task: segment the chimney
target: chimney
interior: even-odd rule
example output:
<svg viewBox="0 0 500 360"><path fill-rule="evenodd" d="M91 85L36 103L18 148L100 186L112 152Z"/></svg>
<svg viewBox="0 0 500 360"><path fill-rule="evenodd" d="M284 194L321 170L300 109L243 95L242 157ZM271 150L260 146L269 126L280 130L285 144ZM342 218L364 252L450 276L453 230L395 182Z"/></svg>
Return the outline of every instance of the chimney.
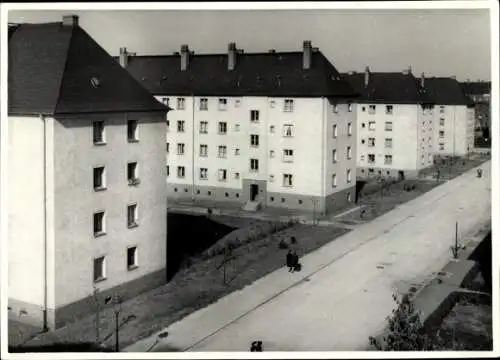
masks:
<svg viewBox="0 0 500 360"><path fill-rule="evenodd" d="M237 58L237 53L236 44L233 42L228 44L228 69L229 71L233 71L235 69Z"/></svg>
<svg viewBox="0 0 500 360"><path fill-rule="evenodd" d="M308 70L306 69L310 69L311 65L312 50L312 46L311 41L307 40L303 42L303 69Z"/></svg>
<svg viewBox="0 0 500 360"><path fill-rule="evenodd" d="M75 26L75 27L79 25L78 23L79 17L75 15L65 15L67 16L63 16L63 26Z"/></svg>
<svg viewBox="0 0 500 360"><path fill-rule="evenodd" d="M185 45L181 45L181 71L185 71L188 69L189 63L190 52L189 51L188 45L184 44Z"/></svg>
<svg viewBox="0 0 500 360"><path fill-rule="evenodd" d="M422 71L420 82L420 86L423 88L424 88L425 80L425 75Z"/></svg>
<svg viewBox="0 0 500 360"><path fill-rule="evenodd" d="M120 65L124 68L127 68L128 64L129 55L126 47L120 47L119 57L119 61Z"/></svg>
<svg viewBox="0 0 500 360"><path fill-rule="evenodd" d="M411 75L412 73L412 69L410 64L407 69L403 70L403 74L406 75Z"/></svg>
<svg viewBox="0 0 500 360"><path fill-rule="evenodd" d="M365 67L364 86L367 87L369 83L370 74L370 70L368 66Z"/></svg>
<svg viewBox="0 0 500 360"><path fill-rule="evenodd" d="M454 75L450 76L451 79L456 80L456 77L457 76Z"/></svg>

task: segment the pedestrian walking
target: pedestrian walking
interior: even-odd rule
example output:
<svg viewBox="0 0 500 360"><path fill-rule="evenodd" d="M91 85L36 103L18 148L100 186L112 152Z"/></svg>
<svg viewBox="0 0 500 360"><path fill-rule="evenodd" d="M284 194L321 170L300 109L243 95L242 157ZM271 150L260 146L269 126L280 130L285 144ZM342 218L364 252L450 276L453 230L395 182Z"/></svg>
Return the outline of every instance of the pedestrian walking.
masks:
<svg viewBox="0 0 500 360"><path fill-rule="evenodd" d="M293 271L294 263L294 257L292 251L293 250L289 250L286 256L286 263L289 270L289 272L291 272Z"/></svg>
<svg viewBox="0 0 500 360"><path fill-rule="evenodd" d="M299 257L296 251L294 250L292 254L293 260L292 265L293 263L293 268L292 272L299 271L301 270L301 265L299 261Z"/></svg>

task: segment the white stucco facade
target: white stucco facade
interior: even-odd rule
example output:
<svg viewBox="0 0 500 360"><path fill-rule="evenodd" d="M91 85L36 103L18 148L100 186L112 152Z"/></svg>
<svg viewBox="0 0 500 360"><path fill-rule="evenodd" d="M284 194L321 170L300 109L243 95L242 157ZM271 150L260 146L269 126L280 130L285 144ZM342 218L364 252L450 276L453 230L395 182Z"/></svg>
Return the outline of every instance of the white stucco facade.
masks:
<svg viewBox="0 0 500 360"><path fill-rule="evenodd" d="M434 120L436 124L434 135L436 140L435 147L436 154L441 155L445 155L464 156L474 148L474 135L475 117L474 108L463 105L436 105L434 113Z"/></svg>
<svg viewBox="0 0 500 360"><path fill-rule="evenodd" d="M165 114L152 113L122 114L111 115L73 116L65 118L46 119L45 144L46 151L45 168L43 155L44 141L43 119L36 117L9 117L9 300L16 306L26 307L30 317L41 317L33 311L42 311L44 304L44 287L47 283L47 310L57 314L58 309L74 304L92 295L93 286L104 292L159 271L166 271L166 240L167 204L165 182L164 152L157 150L165 147ZM105 144L94 145L92 123L96 120L104 120ZM96 237L93 231L93 216L96 211L104 211L104 235ZM137 177L141 180L137 186L130 186L127 177L127 164L131 162L137 162ZM94 259L105 255L104 278L94 282ZM102 166L104 170L105 190L94 190L94 168ZM138 141L129 142L127 138L127 120L138 120ZM131 204L137 204L137 227L129 228L127 224L127 206ZM136 246L136 266L129 268L127 264L127 247ZM46 252L47 274L43 270Z"/></svg>
<svg viewBox="0 0 500 360"><path fill-rule="evenodd" d="M361 177L373 175L392 176L401 174L413 176L421 170L433 164L433 149L434 143L432 114L433 110L423 108L417 104L363 103L356 105L357 121L357 144L358 150L357 161L358 173Z"/></svg>
<svg viewBox="0 0 500 360"><path fill-rule="evenodd" d="M338 112L334 113L332 104L325 98L221 97L205 97L155 96L161 101L167 99L174 110L169 113L169 128L167 139L169 151L167 155L169 194L176 197L190 197L194 199L209 194L215 200L244 201L250 190L245 188L256 182L260 186L259 200L262 204L272 206L278 203L291 207L305 203L309 197L322 198L355 185L355 134L354 117L347 110L346 100L337 106ZM344 158L345 147L352 142L351 161ZM338 146L338 162L332 165L331 150ZM332 172L338 173L338 185L334 189L331 185ZM345 181L346 167L352 167L351 184ZM338 125L337 138L332 138L332 127L334 123ZM207 99L207 110L200 109L201 99ZM351 136L347 135L347 122L352 122ZM258 160L258 170L252 169L252 159ZM293 107L293 111L285 111L285 101ZM178 167L184 167L184 177L178 175ZM225 126L228 132L221 134L219 130L219 126ZM222 98L227 104L222 108L218 106ZM219 177L224 169L227 175L225 180ZM179 109L177 101L183 101L184 108ZM179 121L183 122L183 132L179 128ZM291 185L287 181L288 175L292 175ZM183 148L183 154L178 154L179 146ZM206 177L201 175L202 169L206 169ZM225 152L218 149L225 146Z"/></svg>

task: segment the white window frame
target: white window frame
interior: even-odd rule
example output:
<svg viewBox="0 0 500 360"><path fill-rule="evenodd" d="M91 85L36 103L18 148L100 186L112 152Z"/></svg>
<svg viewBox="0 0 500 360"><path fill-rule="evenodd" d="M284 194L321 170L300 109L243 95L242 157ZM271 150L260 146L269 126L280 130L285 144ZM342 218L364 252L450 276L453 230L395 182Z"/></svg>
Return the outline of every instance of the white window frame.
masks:
<svg viewBox="0 0 500 360"><path fill-rule="evenodd" d="M127 120L127 141L130 143L138 142L139 140L139 121L137 120L129 119L131 120Z"/></svg>
<svg viewBox="0 0 500 360"><path fill-rule="evenodd" d="M208 168L199 168L199 180L208 180Z"/></svg>
<svg viewBox="0 0 500 360"><path fill-rule="evenodd" d="M393 122L391 121L386 121L385 124L385 131L393 131Z"/></svg>
<svg viewBox="0 0 500 360"><path fill-rule="evenodd" d="M292 149L283 149L283 159L282 161L286 163L293 163L294 159L294 150Z"/></svg>
<svg viewBox="0 0 500 360"><path fill-rule="evenodd" d="M199 133L202 134L208 134L208 121L200 121L200 128Z"/></svg>
<svg viewBox="0 0 500 360"><path fill-rule="evenodd" d="M221 122L223 121L219 122L218 123L218 134L221 135L227 135L227 122Z"/></svg>
<svg viewBox="0 0 500 360"><path fill-rule="evenodd" d="M352 123L350 122L348 122L347 127L347 134L348 136L352 136Z"/></svg>
<svg viewBox="0 0 500 360"><path fill-rule="evenodd" d="M228 99L226 98L219 98L218 101L218 110L221 111L226 111L228 106Z"/></svg>
<svg viewBox="0 0 500 360"><path fill-rule="evenodd" d="M294 100L292 99L284 99L284 104L283 111L286 112L293 112L294 110Z"/></svg>
<svg viewBox="0 0 500 360"><path fill-rule="evenodd" d="M106 144L106 140L105 121L103 120L96 120L92 122L92 129L93 133L92 134L93 144L96 145L102 145ZM96 138L97 131L97 127L96 129L97 124L102 124L102 127L100 127L99 132L97 137Z"/></svg>
<svg viewBox="0 0 500 360"><path fill-rule="evenodd" d="M376 129L376 122L374 121L369 121L368 126L368 130L371 131L375 131Z"/></svg>
<svg viewBox="0 0 500 360"><path fill-rule="evenodd" d="M179 110L185 110L185 98L181 97L178 97L177 100L176 109Z"/></svg>
<svg viewBox="0 0 500 360"><path fill-rule="evenodd" d="M185 167L183 166L177 166L176 175L177 173L177 178L185 178Z"/></svg>
<svg viewBox="0 0 500 360"><path fill-rule="evenodd" d="M184 155L185 153L185 144L183 143L177 143L177 155Z"/></svg>
<svg viewBox="0 0 500 360"><path fill-rule="evenodd" d="M348 105L348 112L352 112L353 108L353 104L349 102Z"/></svg>
<svg viewBox="0 0 500 360"><path fill-rule="evenodd" d="M352 159L352 148L351 146L347 146L346 149L346 159L348 160Z"/></svg>
<svg viewBox="0 0 500 360"><path fill-rule="evenodd" d="M351 183L352 181L352 171L351 169L347 169L346 172L346 183Z"/></svg>
<svg viewBox="0 0 500 360"><path fill-rule="evenodd" d="M332 131L333 131L332 135L332 139L333 137L334 139L338 137L338 128L337 124L333 124Z"/></svg>
<svg viewBox="0 0 500 360"><path fill-rule="evenodd" d="M371 115L377 114L376 113L376 105L369 105L368 109L368 113Z"/></svg>
<svg viewBox="0 0 500 360"><path fill-rule="evenodd" d="M270 125L269 130L271 134L274 134L275 132L275 126L274 125Z"/></svg>
<svg viewBox="0 0 500 360"><path fill-rule="evenodd" d="M250 110L250 122L253 123L259 123L260 119L260 114L259 110L257 110L253 109L255 110Z"/></svg>
<svg viewBox="0 0 500 360"><path fill-rule="evenodd" d="M129 228L133 228L138 226L138 207L137 203L132 203L127 205L127 227ZM132 214L133 218L131 222L130 214L130 211L132 208Z"/></svg>
<svg viewBox="0 0 500 360"><path fill-rule="evenodd" d="M274 158L275 156L275 151L274 150L270 150L269 152L269 156L270 158Z"/></svg>
<svg viewBox="0 0 500 360"><path fill-rule="evenodd" d="M250 146L255 148L259 147L259 135L255 134L250 134Z"/></svg>
<svg viewBox="0 0 500 360"><path fill-rule="evenodd" d="M106 234L106 212L103 210L98 210L100 211L96 211L93 213L92 222L92 228L94 236L94 237L98 237ZM99 215L100 217L101 229L97 231L96 230L96 216Z"/></svg>
<svg viewBox="0 0 500 360"><path fill-rule="evenodd" d="M445 131L443 130L439 130L439 134L438 134L440 139L444 139L445 137Z"/></svg>
<svg viewBox="0 0 500 360"><path fill-rule="evenodd" d="M375 154L367 154L367 160L368 164L375 164L376 160ZM370 160L371 157L373 157L373 160Z"/></svg>
<svg viewBox="0 0 500 360"><path fill-rule="evenodd" d="M93 168L93 185L94 191L101 191L106 190L106 170L105 166L97 166ZM100 186L96 186L96 175L98 175ZM96 174L96 172L102 170L100 174Z"/></svg>
<svg viewBox="0 0 500 360"><path fill-rule="evenodd" d="M199 109L199 111L208 111L208 98L200 98Z"/></svg>
<svg viewBox="0 0 500 360"><path fill-rule="evenodd" d="M225 145L219 145L218 148L218 157L221 158L227 158L227 146Z"/></svg>
<svg viewBox="0 0 500 360"><path fill-rule="evenodd" d="M334 164L338 162L338 153L337 149L332 149L332 163Z"/></svg>
<svg viewBox="0 0 500 360"><path fill-rule="evenodd" d="M93 278L93 282L96 283L102 281L106 279L106 257L107 256L104 255L93 258L93 272L92 276ZM97 277L96 276L96 265L101 258L103 262L99 262L101 268L99 272L101 276Z"/></svg>
<svg viewBox="0 0 500 360"><path fill-rule="evenodd" d="M393 146L393 139L391 138L385 138L384 145L385 143L385 148L392 148Z"/></svg>
<svg viewBox="0 0 500 360"><path fill-rule="evenodd" d="M293 187L293 174L283 174L283 187Z"/></svg>
<svg viewBox="0 0 500 360"><path fill-rule="evenodd" d="M138 268L139 264L138 263L138 249L137 245L131 245L133 246L128 246L126 249L126 254L127 268L128 270L132 270ZM131 265L129 262L129 251L132 250L133 250L133 262Z"/></svg>
<svg viewBox="0 0 500 360"><path fill-rule="evenodd" d="M392 155L386 154L384 157L384 164L387 165L392 165L393 160Z"/></svg>
<svg viewBox="0 0 500 360"><path fill-rule="evenodd" d="M177 132L180 133L184 133L185 131L185 121L183 120L178 120L177 123Z"/></svg>
<svg viewBox="0 0 500 360"><path fill-rule="evenodd" d="M389 115L393 115L394 111L394 109L393 105L386 105L386 114Z"/></svg>
<svg viewBox="0 0 500 360"><path fill-rule="evenodd" d="M332 188L338 187L337 186L337 177L336 173L333 173L332 176Z"/></svg>
<svg viewBox="0 0 500 360"><path fill-rule="evenodd" d="M375 147L375 137L369 137L368 140L368 147Z"/></svg>
<svg viewBox="0 0 500 360"><path fill-rule="evenodd" d="M288 137L286 138L294 137L294 126L291 124L284 124L283 127L283 137Z"/></svg>
<svg viewBox="0 0 500 360"><path fill-rule="evenodd" d="M226 182L227 180L227 169L219 169L218 172L218 181L222 182Z"/></svg>
<svg viewBox="0 0 500 360"><path fill-rule="evenodd" d="M137 162L134 161L132 162L127 163L127 179L129 186L135 186L139 184L139 166ZM132 175L130 172L131 168L132 170Z"/></svg>
<svg viewBox="0 0 500 360"><path fill-rule="evenodd" d="M335 112L335 114L339 112L338 104L332 104L332 110L334 114Z"/></svg>
<svg viewBox="0 0 500 360"><path fill-rule="evenodd" d="M200 144L199 152L199 156L202 157L208 157L208 145L206 144Z"/></svg>
<svg viewBox="0 0 500 360"><path fill-rule="evenodd" d="M251 158L250 161L250 172L259 172L259 160L254 158Z"/></svg>

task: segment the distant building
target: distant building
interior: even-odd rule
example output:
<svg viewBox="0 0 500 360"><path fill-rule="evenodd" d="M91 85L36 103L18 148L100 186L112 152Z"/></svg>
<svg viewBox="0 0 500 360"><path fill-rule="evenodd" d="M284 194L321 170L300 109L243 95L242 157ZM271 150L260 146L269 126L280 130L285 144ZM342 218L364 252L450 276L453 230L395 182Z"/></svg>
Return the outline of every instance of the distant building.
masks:
<svg viewBox="0 0 500 360"><path fill-rule="evenodd" d="M364 73L351 72L342 76L353 86L355 91L361 94L355 112L357 116L357 171L360 178L375 176L405 178L414 178L418 176L419 172L433 165L434 142L433 111L433 102L423 84L423 79L416 79L409 69L405 71L388 73L373 72L367 67Z"/></svg>
<svg viewBox="0 0 500 360"><path fill-rule="evenodd" d="M476 129L484 129L486 128L491 129L491 82L482 81L472 82L467 81L460 84L464 93L473 101L475 110L475 125ZM480 131L481 135L483 133Z"/></svg>
<svg viewBox="0 0 500 360"><path fill-rule="evenodd" d="M167 138L167 151L168 195L171 199L223 201L243 205L246 210L255 210L261 206L278 207L324 212L340 207L354 199L356 178L356 113L353 102L356 94L331 63L317 48L313 48L310 41L305 41L301 52L246 53L236 48L236 43L230 43L226 54L195 54L184 44L180 53L162 56L133 56L124 49L120 50L120 63L158 99L163 100L175 109L169 116L169 126Z"/></svg>
<svg viewBox="0 0 500 360"><path fill-rule="evenodd" d="M8 152L9 268L8 286L9 314L17 320L39 324L51 330L95 310L92 294L95 285L102 297L118 293L125 298L162 284L166 279L166 200L164 154L157 151L165 145L165 116L167 109L136 81L79 26L77 16L65 16L61 23L25 24L9 27L8 60L8 98L9 148Z"/></svg>
<svg viewBox="0 0 500 360"><path fill-rule="evenodd" d="M453 78L433 78L425 78L425 85L436 104L433 114L435 146L435 153L441 155L464 156L473 150L474 146L474 105L471 100L466 97L458 81Z"/></svg>

